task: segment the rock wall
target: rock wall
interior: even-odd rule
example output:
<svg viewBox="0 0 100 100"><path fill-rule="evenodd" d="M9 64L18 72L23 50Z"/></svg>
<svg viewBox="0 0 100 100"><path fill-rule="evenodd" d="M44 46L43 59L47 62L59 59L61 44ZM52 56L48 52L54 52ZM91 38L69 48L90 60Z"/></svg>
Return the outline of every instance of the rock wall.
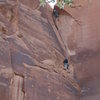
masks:
<svg viewBox="0 0 100 100"><path fill-rule="evenodd" d="M99 9L100 4L99 0L95 1L91 0L74 0L74 4L70 7L66 6L63 11L58 8L59 16L56 20L52 14L52 9L48 5L43 8L41 6L39 9L39 0L0 0L0 100L99 100L100 98L100 85L99 87L100 81L99 74L100 68L99 69L100 63L99 64L100 59L100 44L99 46L100 41L99 16L100 18ZM70 68L68 71L64 69L63 61L67 55L69 60Z"/></svg>
<svg viewBox="0 0 100 100"><path fill-rule="evenodd" d="M67 51L70 57L70 60L74 67L75 71L75 76L77 81L80 85L81 89L81 100L99 100L100 98L100 77L99 79L100 71L100 67L99 69L100 63L100 44L99 46L100 40L100 28L99 30L100 22L100 13L98 13L99 8L100 4L100 1L88 0L82 1L84 0L75 0L74 4L73 4L72 8L68 7L64 7L66 8L64 9L66 12L60 10L59 13L60 11L59 19L55 21L59 29L58 30L60 33L63 39L65 46L66 44Z"/></svg>
<svg viewBox="0 0 100 100"><path fill-rule="evenodd" d="M80 88L73 76L73 68L71 65L71 71L69 72L64 69L63 65L63 61L65 57L64 54L65 50L64 49L63 43L54 24L52 17L52 9L48 6L44 8L38 8L39 4L39 1L37 0L0 0L0 100L79 100L80 96Z"/></svg>

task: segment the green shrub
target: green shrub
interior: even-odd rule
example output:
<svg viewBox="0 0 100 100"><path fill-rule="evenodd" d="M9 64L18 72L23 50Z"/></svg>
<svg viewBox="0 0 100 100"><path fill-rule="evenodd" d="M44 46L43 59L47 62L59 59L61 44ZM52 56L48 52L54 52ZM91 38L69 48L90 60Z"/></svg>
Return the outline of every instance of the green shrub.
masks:
<svg viewBox="0 0 100 100"><path fill-rule="evenodd" d="M58 0L57 2L57 6L61 9L63 9L65 5L70 5L68 6L72 5L73 1L74 0ZM44 6L43 7L47 4L45 3L52 3L50 2L54 3L56 1L54 0L40 0L40 6Z"/></svg>
<svg viewBox="0 0 100 100"><path fill-rule="evenodd" d="M44 0L40 0L40 6L44 6L43 7L46 5L46 1Z"/></svg>

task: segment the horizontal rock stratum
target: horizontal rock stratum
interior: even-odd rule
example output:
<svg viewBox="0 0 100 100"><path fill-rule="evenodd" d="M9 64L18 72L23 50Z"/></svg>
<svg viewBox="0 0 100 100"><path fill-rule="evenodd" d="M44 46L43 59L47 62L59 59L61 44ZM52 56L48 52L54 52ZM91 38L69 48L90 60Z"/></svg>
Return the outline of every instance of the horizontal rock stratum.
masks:
<svg viewBox="0 0 100 100"><path fill-rule="evenodd" d="M52 14L52 10L48 5L44 7L39 7L39 0L0 0L0 100L100 100L100 59L100 12L99 14L100 0L74 0L74 3L72 7L67 6L63 9L65 10L57 9L58 13L59 11L59 16L56 20ZM65 71L64 67L63 62L66 56L68 57L69 61L70 69Z"/></svg>

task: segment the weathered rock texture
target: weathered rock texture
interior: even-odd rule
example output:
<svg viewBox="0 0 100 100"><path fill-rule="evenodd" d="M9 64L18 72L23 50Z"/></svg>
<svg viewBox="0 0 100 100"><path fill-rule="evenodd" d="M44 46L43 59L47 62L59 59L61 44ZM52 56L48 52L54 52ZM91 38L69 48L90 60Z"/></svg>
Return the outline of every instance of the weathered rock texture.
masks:
<svg viewBox="0 0 100 100"><path fill-rule="evenodd" d="M99 100L100 98L100 61L99 63L100 59L100 28L99 30L100 24L100 13L98 13L99 8L100 4L100 1L88 0L82 1L84 0L76 0L74 7L74 8L65 7L66 14L65 14L61 12L61 15L59 16L59 20L57 20L57 25L59 28L59 33L61 33L61 35L65 44L67 47L68 54L70 55L70 60L74 67L75 71L75 76L77 80L80 85L81 89L81 100ZM80 4L80 8L79 6Z"/></svg>
<svg viewBox="0 0 100 100"><path fill-rule="evenodd" d="M100 80L99 75L100 67L99 69L100 63L100 52L99 54L100 48L100 33L99 35L100 30L99 27L100 21L99 17L100 17L99 11L100 1L86 0L85 1L81 0L75 0L75 4L74 2L73 7L74 8L66 7L63 11L59 9L59 18L55 19L52 15L52 9L48 5L44 8L38 8L39 4L39 0L0 0L0 100L100 100ZM66 71L63 67L63 59L67 56L70 62L70 70Z"/></svg>

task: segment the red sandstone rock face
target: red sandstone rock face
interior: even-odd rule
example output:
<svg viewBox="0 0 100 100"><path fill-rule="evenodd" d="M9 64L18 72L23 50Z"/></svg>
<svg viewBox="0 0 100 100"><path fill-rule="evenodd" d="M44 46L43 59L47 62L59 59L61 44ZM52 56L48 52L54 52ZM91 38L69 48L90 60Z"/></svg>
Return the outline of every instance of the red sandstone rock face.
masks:
<svg viewBox="0 0 100 100"><path fill-rule="evenodd" d="M78 84L76 82L73 77L73 73L68 73L63 67L64 54L64 50L61 39L60 39L59 35L57 35L55 26L52 25L53 21L51 16L51 20L49 23L49 16L52 14L47 12L46 8L44 8L36 9L38 5L39 5L38 0L28 0L30 1L24 0L15 0L3 0L1 1L0 2L0 100L62 100L78 100L79 98L79 93L80 89ZM50 8L49 9L51 12Z"/></svg>
<svg viewBox="0 0 100 100"><path fill-rule="evenodd" d="M100 79L99 77L100 55L99 53L100 47L99 21L100 14L97 12L100 6L100 2L96 0L96 2L92 0L88 2L88 0L82 1L84 0L75 0L74 8L65 7L64 12L60 11L59 19L53 20L52 13L52 9L48 6L44 8L37 9L39 4L39 0L0 0L0 100L100 100L100 91L99 87ZM63 65L64 56L68 56L70 63L70 70L68 71L64 70ZM81 86L81 91L80 89Z"/></svg>
<svg viewBox="0 0 100 100"><path fill-rule="evenodd" d="M99 69L100 63L100 42L100 33L99 35L100 29L99 30L100 22L100 13L98 13L99 5L100 7L100 2L91 0L92 1L85 0L87 1L80 1L76 0L75 6L76 5L81 5L81 7L77 7L73 8L65 7L65 11L66 11L65 15L60 13L59 20L56 22L64 42L67 48L67 51L70 57L71 61L72 64L73 62L75 69L75 73L78 81L82 89L81 94L82 92L82 99L80 100L99 100L100 98L100 77L99 79L100 71L100 67ZM66 13L68 13L72 16L70 16Z"/></svg>

